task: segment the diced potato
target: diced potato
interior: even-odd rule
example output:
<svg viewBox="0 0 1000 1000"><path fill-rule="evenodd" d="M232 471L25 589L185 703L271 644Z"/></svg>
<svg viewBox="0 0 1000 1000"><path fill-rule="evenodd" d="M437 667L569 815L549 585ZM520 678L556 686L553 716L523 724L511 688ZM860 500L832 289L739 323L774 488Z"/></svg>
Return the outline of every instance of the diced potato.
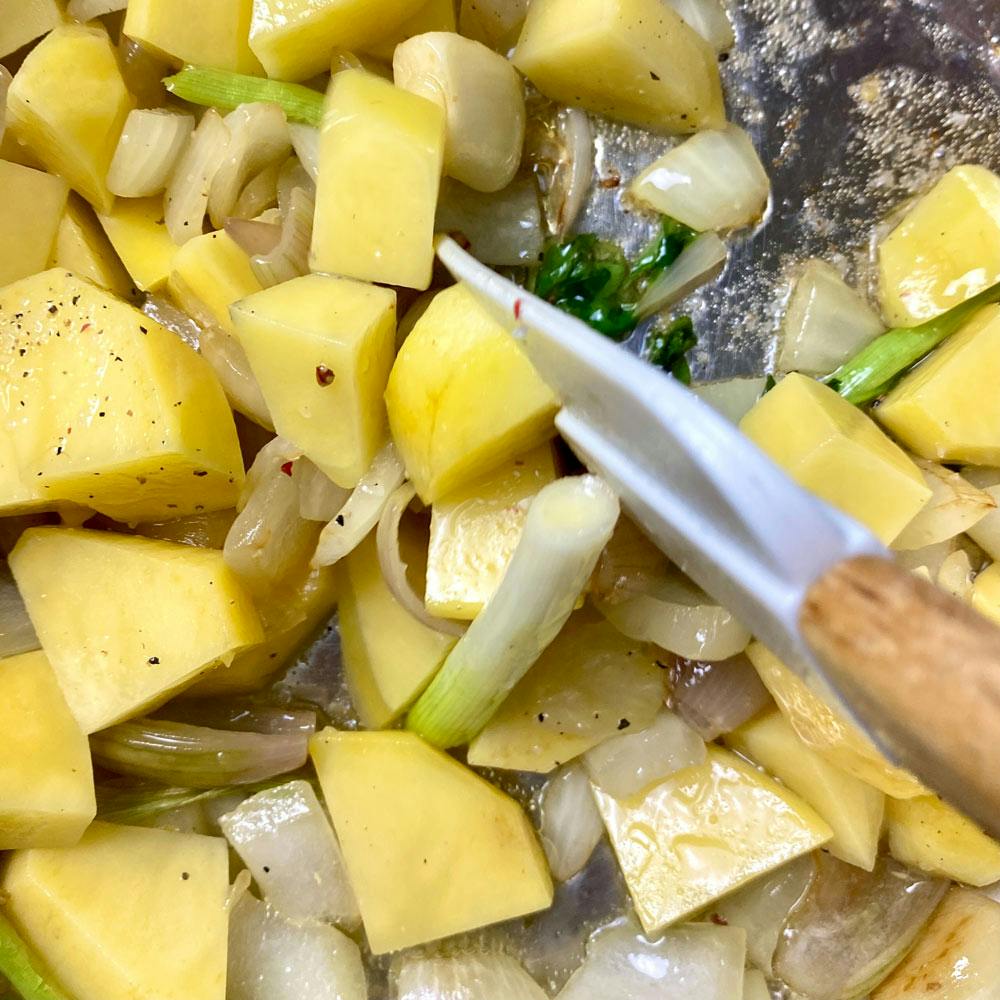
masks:
<svg viewBox="0 0 1000 1000"><path fill-rule="evenodd" d="M443 162L445 138L445 113L436 103L409 93L362 69L353 69L336 74L330 86L320 139L316 207L311 253L312 269L365 280L425 290L431 282L434 220Z"/></svg>
<svg viewBox="0 0 1000 1000"><path fill-rule="evenodd" d="M27 144L51 172L63 177L100 212L110 211L113 199L104 182L126 118L134 103L122 77L115 51L102 26L70 24L56 28L31 51L15 76L8 94L9 127L15 136Z"/></svg>
<svg viewBox="0 0 1000 1000"><path fill-rule="evenodd" d="M860 410L839 396L834 390L806 376L794 372L785 377L753 407L740 423L740 428L802 486L868 526L883 542L891 542L932 496L917 466Z"/></svg>
<svg viewBox="0 0 1000 1000"><path fill-rule="evenodd" d="M757 717L725 737L726 745L761 765L804 799L830 826L835 835L826 848L835 856L848 863L869 871L873 869L878 848L885 806L885 797L882 792L839 769L805 745L779 711L774 710Z"/></svg>
<svg viewBox="0 0 1000 1000"><path fill-rule="evenodd" d="M883 243L879 252L882 307L891 326L913 326L930 319L974 295L1000 280L1000 177L983 166L963 165L951 170L908 212L903 220Z"/></svg>
<svg viewBox="0 0 1000 1000"><path fill-rule="evenodd" d="M71 711L84 732L92 733L160 704L219 661L229 663L237 651L263 641L263 632L253 604L225 563L221 552L118 534L54 527L42 527L26 530L10 556L10 566L40 640L56 674Z"/></svg>
<svg viewBox="0 0 1000 1000"><path fill-rule="evenodd" d="M225 841L219 838L95 822L78 845L62 849L33 849L13 853L0 882L7 902L7 914L64 988L77 1000L224 1000L226 982L228 859Z"/></svg>
<svg viewBox="0 0 1000 1000"><path fill-rule="evenodd" d="M427 563L425 602L429 613L440 617L470 620L476 617L497 589L520 538L530 502L543 487L555 480L557 474L552 446L545 444L520 457L507 462L493 473L468 487L448 494L433 504Z"/></svg>
<svg viewBox="0 0 1000 1000"><path fill-rule="evenodd" d="M588 621L584 612L576 619L572 619L506 699L468 749L468 762L474 766L546 773L623 731L639 732L651 725L664 702L664 667L654 659L648 647L625 638L605 621Z"/></svg>
<svg viewBox="0 0 1000 1000"><path fill-rule="evenodd" d="M357 896L368 941L374 954L384 954L547 908L552 902L552 885L545 858L527 816L516 802L443 752L434 749L412 733L395 731L379 733L339 732L329 729L312 738L311 752L329 812L342 847L350 880Z"/></svg>
<svg viewBox="0 0 1000 1000"><path fill-rule="evenodd" d="M414 36L433 31L456 32L456 17L454 0L427 0L418 10L400 26L377 42L360 48L362 53L391 64L395 48L400 43Z"/></svg>
<svg viewBox="0 0 1000 1000"><path fill-rule="evenodd" d="M484 43L501 52L507 52L516 42L525 20L530 0L459 0L459 30L462 35Z"/></svg>
<svg viewBox="0 0 1000 1000"><path fill-rule="evenodd" d="M243 466L233 418L215 376L202 358L159 324L99 288L64 271L51 270L16 283L0 291L0 380L4 425L13 441L21 478L56 501L74 501L122 521L151 520L234 506L243 478Z"/></svg>
<svg viewBox="0 0 1000 1000"><path fill-rule="evenodd" d="M547 97L609 117L655 129L681 133L725 126L725 115L716 52L662 0L536 0L531 4L512 62Z"/></svg>
<svg viewBox="0 0 1000 1000"><path fill-rule="evenodd" d="M984 833L967 818L935 796L927 795L905 800L889 800L887 806L887 826L890 853L900 862L923 871L975 886L984 886L1000 880L1000 844Z"/></svg>
<svg viewBox="0 0 1000 1000"><path fill-rule="evenodd" d="M129 0L122 32L168 62L178 66L186 64L214 67L241 73L255 74L261 72L260 64L249 48L249 34L253 1L249 0L213 0L209 5L196 0Z"/></svg>
<svg viewBox="0 0 1000 1000"><path fill-rule="evenodd" d="M833 835L829 827L807 804L734 754L710 746L708 762L678 772L640 797L620 802L598 788L593 791L639 917L649 935L696 912L754 878L826 843Z"/></svg>
<svg viewBox="0 0 1000 1000"><path fill-rule="evenodd" d="M0 757L0 850L33 847L67 847L77 842L95 815L96 807L93 776L88 742L71 713L45 655L40 650L0 661L0 726L4 734L4 753Z"/></svg>
<svg viewBox="0 0 1000 1000"><path fill-rule="evenodd" d="M1000 624L1000 563L995 563L976 576L972 591L971 603L975 609L998 624Z"/></svg>
<svg viewBox="0 0 1000 1000"><path fill-rule="evenodd" d="M0 59L11 55L19 49L43 35L63 22L63 15L57 0L0 0Z"/></svg>
<svg viewBox="0 0 1000 1000"><path fill-rule="evenodd" d="M1000 465L1000 399L993 389L1000 375L1000 306L991 306L979 313L961 330L949 339L893 389L874 412L878 420L910 449L924 458L947 462L968 462L979 465Z"/></svg>
<svg viewBox="0 0 1000 1000"><path fill-rule="evenodd" d="M287 281L238 302L230 311L238 340L246 352L278 434L291 442L338 485L352 489L364 474L385 437L386 425L383 398L395 351L396 296L392 290L334 276L314 274Z"/></svg>
<svg viewBox="0 0 1000 1000"><path fill-rule="evenodd" d="M118 199L110 211L99 215L99 221L138 289L153 293L158 292L166 283L178 248L171 238L165 224L163 198L158 196L145 199Z"/></svg>
<svg viewBox="0 0 1000 1000"><path fill-rule="evenodd" d="M64 180L47 173L0 159L0 287L44 270L49 262L67 200L68 188Z"/></svg>
<svg viewBox="0 0 1000 1000"><path fill-rule="evenodd" d="M35 484L22 479L12 436L5 426L0 426L0 518L49 509L54 505L43 489Z"/></svg>
<svg viewBox="0 0 1000 1000"><path fill-rule="evenodd" d="M553 419L559 403L511 337L463 284L441 291L418 321L402 346L390 376L386 397L391 432L418 493L425 503L433 503L553 436Z"/></svg>
<svg viewBox="0 0 1000 1000"><path fill-rule="evenodd" d="M129 298L134 292L133 283L105 233L94 216L92 209L74 194L70 197L58 227L52 258L52 264L86 279L122 298Z"/></svg>
<svg viewBox="0 0 1000 1000"><path fill-rule="evenodd" d="M377 729L387 727L416 699L433 677L456 640L419 622L396 601L381 574L374 535L370 536L343 561L339 619L345 673L353 704L367 728Z"/></svg>

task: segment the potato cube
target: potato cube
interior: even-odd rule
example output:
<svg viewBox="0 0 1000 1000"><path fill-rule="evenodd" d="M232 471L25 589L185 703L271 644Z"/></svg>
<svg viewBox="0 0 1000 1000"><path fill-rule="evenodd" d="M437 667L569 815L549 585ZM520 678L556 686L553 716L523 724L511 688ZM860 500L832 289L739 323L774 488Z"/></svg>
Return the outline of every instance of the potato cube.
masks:
<svg viewBox="0 0 1000 1000"><path fill-rule="evenodd" d="M461 283L438 293L402 346L390 376L386 397L391 432L415 487L424 503L434 502L552 437L558 402L510 335Z"/></svg>
<svg viewBox="0 0 1000 1000"><path fill-rule="evenodd" d="M393 290L317 273L288 281L248 297L232 307L231 316L238 340L246 352L278 434L288 439L340 487L353 488L364 474L385 437L386 422L383 398L395 351L396 296Z"/></svg>
<svg viewBox="0 0 1000 1000"><path fill-rule="evenodd" d="M1000 402L995 387L1000 376L1000 306L992 306L983 310L900 382L874 411L878 420L910 449L924 458L946 462L967 462L979 465L1000 465Z"/></svg>
<svg viewBox="0 0 1000 1000"><path fill-rule="evenodd" d="M102 26L70 24L56 28L31 51L15 76L8 94L9 127L16 137L27 144L51 172L65 178L70 185L100 211L108 212L114 199L106 187L106 176L125 120L134 103L122 77L115 51Z"/></svg>
<svg viewBox="0 0 1000 1000"><path fill-rule="evenodd" d="M1000 177L983 166L963 165L951 170L922 198L910 209L903 220L884 241L879 250L881 300L886 319L893 326L913 326L935 317L1000 280Z"/></svg>
<svg viewBox="0 0 1000 1000"><path fill-rule="evenodd" d="M64 19L59 4L54 0L0 0L0 59L9 56L62 23Z"/></svg>
<svg viewBox="0 0 1000 1000"><path fill-rule="evenodd" d="M311 739L311 753L360 907L368 942L376 955L398 950L547 908L552 902L552 885L546 861L527 816L515 801L449 756L409 732L337 732L329 728Z"/></svg>
<svg viewBox="0 0 1000 1000"><path fill-rule="evenodd" d="M99 215L99 221L138 289L153 293L160 291L167 282L178 247L171 238L165 224L163 200L160 196L144 199L118 199L110 211Z"/></svg>
<svg viewBox="0 0 1000 1000"><path fill-rule="evenodd" d="M0 758L0 850L33 847L68 847L77 842L97 813L89 745L68 706L45 655L40 651L0 660L0 727L4 733L5 749Z"/></svg>
<svg viewBox="0 0 1000 1000"><path fill-rule="evenodd" d="M425 601L429 612L440 617L470 620L475 618L496 591L519 541L530 502L541 489L556 478L554 455L550 444L545 444L521 457L507 462L493 473L470 486L450 493L433 504L427 569Z"/></svg>
<svg viewBox="0 0 1000 1000"><path fill-rule="evenodd" d="M226 983L228 856L224 839L98 822L91 826L80 843L70 848L24 850L12 855L0 882L11 920L65 989L77 1000L224 1000Z"/></svg>
<svg viewBox="0 0 1000 1000"><path fill-rule="evenodd" d="M0 426L0 517L4 517L49 509L54 505L43 489L35 484L22 479L17 460L17 455L12 435L5 426Z"/></svg>
<svg viewBox="0 0 1000 1000"><path fill-rule="evenodd" d="M481 42L500 52L507 52L515 45L525 20L530 0L459 0L459 30L462 35Z"/></svg>
<svg viewBox="0 0 1000 1000"><path fill-rule="evenodd" d="M391 64L395 49L398 44L410 38L424 33L441 31L456 32L456 17L454 0L427 0L424 4L409 18L397 28L374 43L360 47L362 53Z"/></svg>
<svg viewBox="0 0 1000 1000"><path fill-rule="evenodd" d="M645 127L677 133L688 133L707 128L722 128L726 122L716 52L662 0L536 0L531 4L512 62L546 97L603 115Z"/></svg>
<svg viewBox="0 0 1000 1000"><path fill-rule="evenodd" d="M1000 625L1000 563L995 563L977 575L973 586L971 600L972 606L983 615Z"/></svg>
<svg viewBox="0 0 1000 1000"><path fill-rule="evenodd" d="M64 271L53 269L0 290L0 380L4 425L12 439L22 480L56 501L73 501L123 521L154 520L234 506L243 478L243 466L233 418L214 374L202 358L173 334L126 303Z"/></svg>
<svg viewBox="0 0 1000 1000"><path fill-rule="evenodd" d="M445 112L435 103L409 93L364 70L349 70L336 74L329 90L320 139L315 223L312 244L312 268L358 279L421 289L430 284L434 253L433 248L434 221L445 143Z"/></svg>
<svg viewBox="0 0 1000 1000"><path fill-rule="evenodd" d="M71 710L84 732L91 733L138 714L163 702L219 661L229 663L237 651L263 641L263 632L253 604L218 551L111 533L43 526L26 531L11 554L10 565L32 621Z"/></svg>
<svg viewBox="0 0 1000 1000"><path fill-rule="evenodd" d="M122 298L129 298L134 292L133 282L89 206L75 194L70 197L58 228L52 259L53 266L69 271L88 280Z"/></svg>
<svg viewBox="0 0 1000 1000"><path fill-rule="evenodd" d="M253 0L213 0L208 4L195 0L129 0L122 32L169 62L180 67L185 64L213 67L241 73L257 74L261 72L260 64L249 48L249 34Z"/></svg>
<svg viewBox="0 0 1000 1000"><path fill-rule="evenodd" d="M50 260L69 192L65 181L47 173L0 159L0 287L44 270Z"/></svg>
<svg viewBox="0 0 1000 1000"><path fill-rule="evenodd" d="M740 423L740 428L802 486L866 525L884 542L892 542L932 496L917 465L860 410L847 402L832 389L796 372L785 377L753 407Z"/></svg>

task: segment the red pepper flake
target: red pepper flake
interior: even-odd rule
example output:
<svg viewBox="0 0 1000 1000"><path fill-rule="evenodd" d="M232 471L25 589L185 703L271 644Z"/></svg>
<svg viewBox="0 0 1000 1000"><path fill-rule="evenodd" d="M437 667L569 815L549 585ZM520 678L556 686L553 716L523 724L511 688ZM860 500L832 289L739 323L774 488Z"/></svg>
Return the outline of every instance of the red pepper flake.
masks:
<svg viewBox="0 0 1000 1000"><path fill-rule="evenodd" d="M83 324L81 328L81 332L85 332L90 329L92 324L88 322L84 324Z"/></svg>
<svg viewBox="0 0 1000 1000"><path fill-rule="evenodd" d="M316 366L315 373L316 382L319 386L324 387L331 385L334 381L336 377L335 373L323 364Z"/></svg>
<svg viewBox="0 0 1000 1000"><path fill-rule="evenodd" d="M514 317L517 321L520 319L522 308L522 304L523 304L521 299L517 299L514 304L513 311Z"/></svg>
<svg viewBox="0 0 1000 1000"><path fill-rule="evenodd" d="M710 917L711 922L719 926L728 926L728 920L718 913L712 913Z"/></svg>
<svg viewBox="0 0 1000 1000"><path fill-rule="evenodd" d="M291 477L293 473L293 461L289 460L282 464L280 468L282 473L289 477Z"/></svg>

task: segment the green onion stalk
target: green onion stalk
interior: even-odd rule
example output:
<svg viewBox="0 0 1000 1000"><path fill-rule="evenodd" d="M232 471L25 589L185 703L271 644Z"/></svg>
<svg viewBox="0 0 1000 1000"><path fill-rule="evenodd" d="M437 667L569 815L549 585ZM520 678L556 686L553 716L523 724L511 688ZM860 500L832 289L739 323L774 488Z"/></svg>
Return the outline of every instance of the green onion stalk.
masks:
<svg viewBox="0 0 1000 1000"><path fill-rule="evenodd" d="M24 1000L71 1000L68 996L51 980L41 960L21 937L12 923L0 912L0 974Z"/></svg>

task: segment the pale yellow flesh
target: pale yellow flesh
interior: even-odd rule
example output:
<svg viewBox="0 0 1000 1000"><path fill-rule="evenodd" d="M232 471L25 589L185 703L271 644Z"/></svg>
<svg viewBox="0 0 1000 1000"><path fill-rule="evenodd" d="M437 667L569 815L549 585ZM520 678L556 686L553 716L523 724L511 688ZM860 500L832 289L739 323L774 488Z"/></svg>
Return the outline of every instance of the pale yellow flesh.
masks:
<svg viewBox="0 0 1000 1000"><path fill-rule="evenodd" d="M63 15L57 0L0 0L0 58L8 56L63 22Z"/></svg>
<svg viewBox="0 0 1000 1000"><path fill-rule="evenodd" d="M98 214L99 221L137 288L151 293L159 291L167 282L178 247L173 242L165 225L163 199L157 196L144 199L117 199L109 212Z"/></svg>
<svg viewBox="0 0 1000 1000"><path fill-rule="evenodd" d="M89 280L120 298L129 298L134 290L132 281L93 212L78 196L73 195L68 201L57 231L52 257L52 264Z"/></svg>
<svg viewBox="0 0 1000 1000"><path fill-rule="evenodd" d="M69 193L65 181L50 174L0 159L0 288L17 280L44 270L52 254Z"/></svg>
<svg viewBox="0 0 1000 1000"><path fill-rule="evenodd" d="M993 564L977 575L972 590L971 603L976 610L1000 625L1000 565Z"/></svg>
<svg viewBox="0 0 1000 1000"><path fill-rule="evenodd" d="M396 45L409 38L431 31L447 31L454 32L456 28L456 14L454 0L425 0L422 6L396 29L382 37L376 42L361 47L359 51L390 64Z"/></svg>

